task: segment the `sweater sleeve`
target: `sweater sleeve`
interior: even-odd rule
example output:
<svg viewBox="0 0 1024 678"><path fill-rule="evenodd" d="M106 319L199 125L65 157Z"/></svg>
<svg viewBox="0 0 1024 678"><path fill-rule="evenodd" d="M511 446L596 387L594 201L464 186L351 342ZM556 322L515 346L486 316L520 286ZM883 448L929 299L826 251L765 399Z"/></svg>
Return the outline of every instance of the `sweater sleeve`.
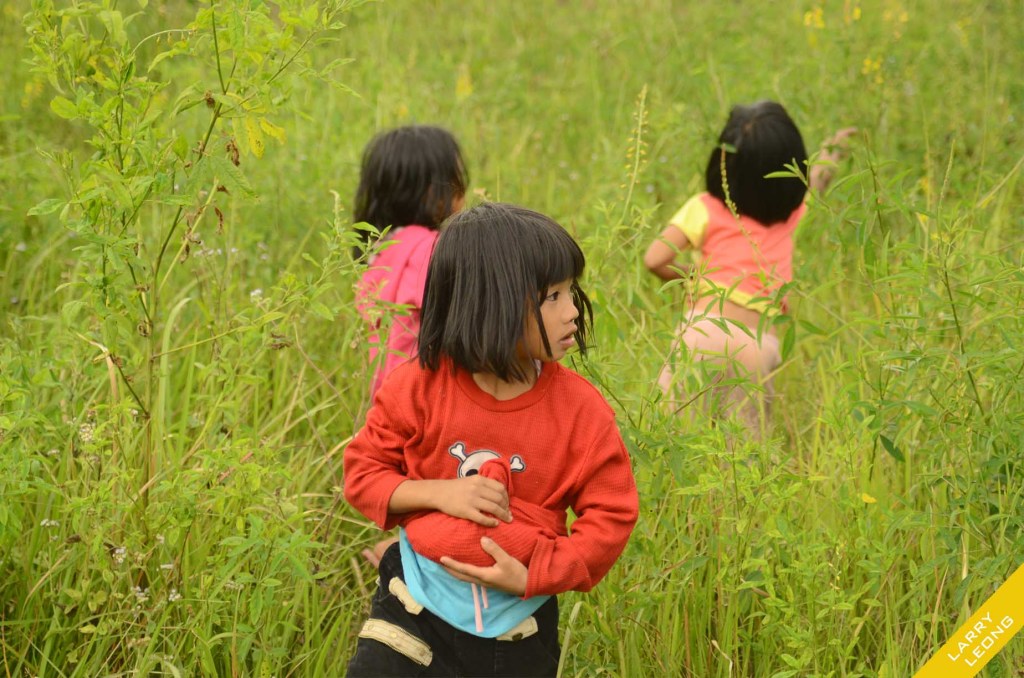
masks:
<svg viewBox="0 0 1024 678"><path fill-rule="evenodd" d="M408 479L404 453L405 444L415 432L408 404L400 402L399 398L406 389L399 375L392 375L377 392L365 424L354 436L344 452L344 496L348 503L384 530L390 529L398 524L399 516L387 512L390 499L397 486Z"/></svg>
<svg viewBox="0 0 1024 678"><path fill-rule="evenodd" d="M624 549L638 517L638 496L627 450L613 421L595 440L582 466L572 507L577 519L572 523L569 536L548 540L539 540L530 562L525 597L540 595L555 595L569 590L588 591L605 576Z"/></svg>
<svg viewBox="0 0 1024 678"><path fill-rule="evenodd" d="M670 225L675 227L681 231L695 248L701 248L707 231L708 219L708 211L702 200L702 194L698 194L687 201L673 216L669 221Z"/></svg>

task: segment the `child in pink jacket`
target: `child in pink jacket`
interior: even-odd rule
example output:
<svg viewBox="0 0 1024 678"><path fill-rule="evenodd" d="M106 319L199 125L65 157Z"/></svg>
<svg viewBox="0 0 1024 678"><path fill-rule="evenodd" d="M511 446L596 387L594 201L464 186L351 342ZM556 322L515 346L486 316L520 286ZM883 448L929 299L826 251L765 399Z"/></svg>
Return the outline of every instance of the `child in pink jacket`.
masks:
<svg viewBox="0 0 1024 678"><path fill-rule="evenodd" d="M404 126L379 134L366 147L362 160L360 183L355 197L354 218L358 224L370 224L374 229L356 226L364 244L354 252L358 258L369 252L368 267L357 286L357 302L361 313L371 327L370 362L377 361L381 348L386 353L377 364L371 388L371 398L388 374L403 361L415 356L427 267L442 223L463 206L469 179L460 148L452 134L438 126Z"/></svg>

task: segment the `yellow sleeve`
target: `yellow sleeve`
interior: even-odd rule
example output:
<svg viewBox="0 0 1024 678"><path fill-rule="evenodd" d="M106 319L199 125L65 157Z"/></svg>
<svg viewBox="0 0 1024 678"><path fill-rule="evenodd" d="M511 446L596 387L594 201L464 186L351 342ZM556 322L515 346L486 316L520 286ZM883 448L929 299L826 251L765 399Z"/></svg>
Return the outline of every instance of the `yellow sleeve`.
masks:
<svg viewBox="0 0 1024 678"><path fill-rule="evenodd" d="M701 197L701 193L688 200L675 214L670 220L669 224L679 229L687 238L695 249L701 247L705 234L708 222L708 211Z"/></svg>

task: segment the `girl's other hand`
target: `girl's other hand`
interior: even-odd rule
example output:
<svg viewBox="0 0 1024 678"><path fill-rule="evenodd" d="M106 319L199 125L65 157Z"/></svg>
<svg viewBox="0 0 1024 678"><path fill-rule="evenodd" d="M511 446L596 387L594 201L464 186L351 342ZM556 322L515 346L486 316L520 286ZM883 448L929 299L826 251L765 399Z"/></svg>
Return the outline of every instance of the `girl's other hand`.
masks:
<svg viewBox="0 0 1024 678"><path fill-rule="evenodd" d="M847 127L839 130L823 142L819 155L819 159L833 162L837 162L843 159L848 155L849 147L849 138L858 132L858 128L854 127Z"/></svg>
<svg viewBox="0 0 1024 678"><path fill-rule="evenodd" d="M819 151L815 162L810 170L809 178L809 188L819 194L823 193L833 180L838 163L849 154L849 138L858 132L857 127L847 127L839 130L823 142Z"/></svg>
<svg viewBox="0 0 1024 678"><path fill-rule="evenodd" d="M448 515L466 519L487 527L494 527L499 524L498 519L508 522L512 522L507 487L499 481L479 475L439 481L436 497L436 509Z"/></svg>
<svg viewBox="0 0 1024 678"><path fill-rule="evenodd" d="M496 542L484 536L481 540L481 548L496 561L492 566L482 567L456 561L449 557L441 557L441 563L450 574L460 580L503 591L513 595L524 596L528 579L528 568L506 552Z"/></svg>
<svg viewBox="0 0 1024 678"><path fill-rule="evenodd" d="M390 537L376 543L372 549L363 549L361 553L366 560L375 568L379 568L380 562L385 552L390 546L398 541L398 537Z"/></svg>

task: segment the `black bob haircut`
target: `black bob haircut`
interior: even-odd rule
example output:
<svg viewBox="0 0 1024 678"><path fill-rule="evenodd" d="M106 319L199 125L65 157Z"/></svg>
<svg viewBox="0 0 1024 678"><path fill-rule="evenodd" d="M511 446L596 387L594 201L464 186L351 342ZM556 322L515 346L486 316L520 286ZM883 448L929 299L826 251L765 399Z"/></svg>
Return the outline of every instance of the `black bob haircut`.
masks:
<svg viewBox="0 0 1024 678"><path fill-rule="evenodd" d="M397 128L380 133L370 141L363 152L359 185L354 199L353 218L356 223L369 223L378 230L415 224L435 230L452 213L454 203L465 195L469 184L469 177L458 142L451 133L438 126L414 125ZM357 258L370 243L371 233L357 227L363 246L356 246L354 254Z"/></svg>
<svg viewBox="0 0 1024 678"><path fill-rule="evenodd" d="M766 225L785 221L804 200L807 185L799 177L765 178L768 174L785 170L787 164L794 164L802 172L806 171L807 153L802 137L795 123L781 105L772 101L762 101L749 105L733 106L728 120L709 159L706 171L706 191L727 204L731 201L739 213ZM723 181L723 153L725 177Z"/></svg>
<svg viewBox="0 0 1024 678"><path fill-rule="evenodd" d="M544 330L540 308L550 286L572 279L571 293L579 315L575 340L581 352L586 353L586 338L592 327L592 304L577 282L584 270L585 258L579 246L563 227L550 218L532 210L504 203L485 203L452 216L441 232L428 268L418 343L419 360L422 367L436 371L446 355L454 365L470 372L488 372L505 381L529 381L531 376L522 369L519 351L529 315L536 319L547 355L552 355L549 340Z"/></svg>

